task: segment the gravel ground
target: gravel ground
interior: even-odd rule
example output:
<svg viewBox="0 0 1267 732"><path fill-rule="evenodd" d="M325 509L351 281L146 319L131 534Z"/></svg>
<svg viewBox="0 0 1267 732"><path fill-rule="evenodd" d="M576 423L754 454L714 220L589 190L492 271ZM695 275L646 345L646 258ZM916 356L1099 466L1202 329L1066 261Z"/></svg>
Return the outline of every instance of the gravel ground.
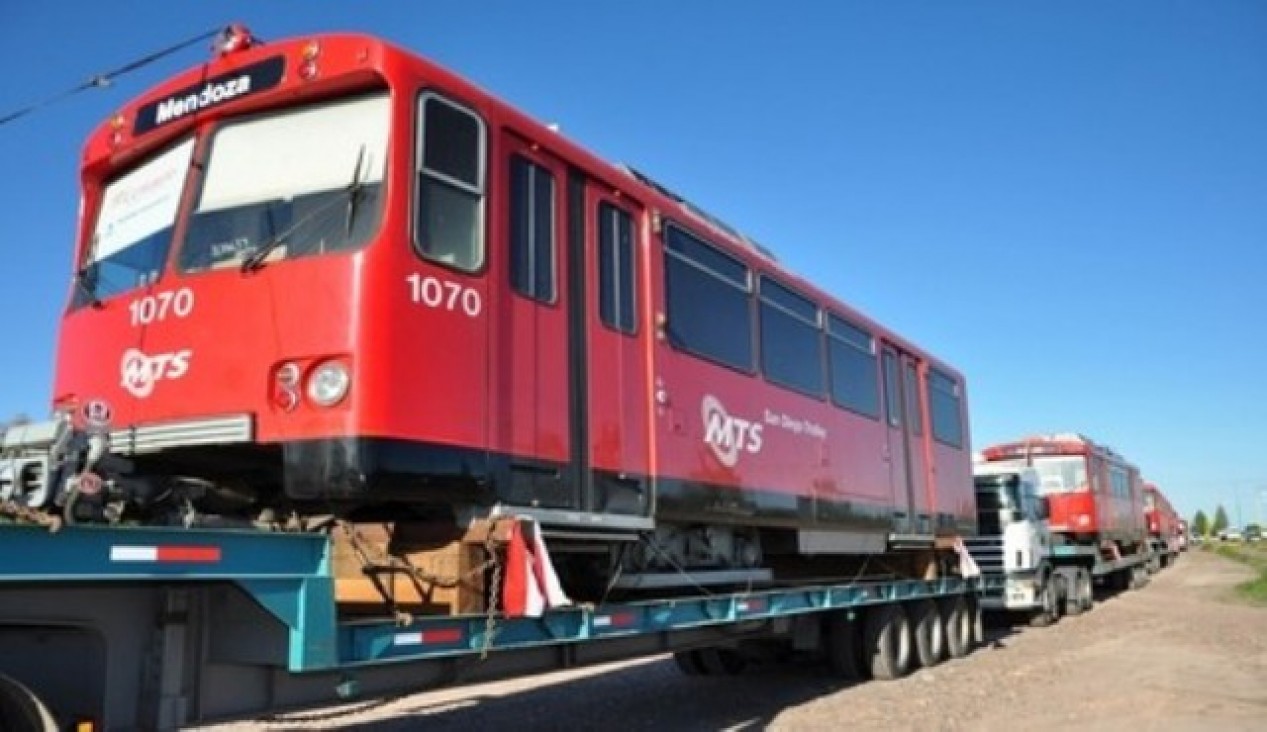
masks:
<svg viewBox="0 0 1267 732"><path fill-rule="evenodd" d="M737 678L684 678L669 658L661 657L517 680L422 693L383 702L325 710L254 722L204 727L209 732L328 729L362 732L504 729L522 732L563 729L622 730L837 730L841 729L1024 730L1267 730L1267 608L1245 606L1232 599L1231 587L1253 575L1246 567L1204 552L1188 552L1175 567L1161 572L1146 588L1107 599L1090 612L1047 629L992 628L989 643L969 657L918 672L900 681L846 685L811 668L763 668Z"/></svg>

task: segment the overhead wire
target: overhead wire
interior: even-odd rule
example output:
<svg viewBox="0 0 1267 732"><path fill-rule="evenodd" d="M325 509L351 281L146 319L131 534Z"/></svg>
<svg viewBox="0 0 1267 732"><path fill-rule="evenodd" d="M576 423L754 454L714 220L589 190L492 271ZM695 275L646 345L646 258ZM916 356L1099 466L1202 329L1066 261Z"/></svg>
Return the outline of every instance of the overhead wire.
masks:
<svg viewBox="0 0 1267 732"><path fill-rule="evenodd" d="M116 78L141 68L196 44L210 39L227 31L224 27L217 27L216 29L204 32L173 45L148 54L109 71L94 75L76 86L14 111L0 116L0 126L10 123L41 109L88 90L109 87Z"/></svg>

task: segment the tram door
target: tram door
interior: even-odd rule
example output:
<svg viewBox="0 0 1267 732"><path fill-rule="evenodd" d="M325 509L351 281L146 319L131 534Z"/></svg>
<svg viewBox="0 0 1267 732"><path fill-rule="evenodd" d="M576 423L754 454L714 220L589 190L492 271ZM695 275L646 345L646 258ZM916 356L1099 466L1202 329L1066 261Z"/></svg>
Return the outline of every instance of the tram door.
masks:
<svg viewBox="0 0 1267 732"><path fill-rule="evenodd" d="M886 454L890 467L890 478L895 510L893 530L897 533L914 534L928 533L927 480L927 463L923 447L925 430L919 386L921 382L917 358L885 343L882 356L885 419L888 429Z"/></svg>
<svg viewBox="0 0 1267 732"><path fill-rule="evenodd" d="M569 205L580 205L584 211L571 211L573 226L584 225L584 232L575 232L569 254L574 278L570 284L573 304L584 305L573 313L572 350L583 354L583 372L573 379L572 394L575 413L584 416L574 445L581 456L581 507L588 512L626 516L649 516L653 506L650 470L650 367L648 343L653 329L645 316L646 271L642 244L645 212L637 202L573 170L569 184Z"/></svg>

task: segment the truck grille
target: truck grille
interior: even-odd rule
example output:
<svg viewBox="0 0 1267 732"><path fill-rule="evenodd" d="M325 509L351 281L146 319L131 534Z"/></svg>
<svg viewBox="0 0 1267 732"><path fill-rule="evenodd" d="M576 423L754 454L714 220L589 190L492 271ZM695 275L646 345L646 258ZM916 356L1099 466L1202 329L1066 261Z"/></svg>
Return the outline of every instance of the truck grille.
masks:
<svg viewBox="0 0 1267 732"><path fill-rule="evenodd" d="M974 561L978 564L983 574L992 575L1000 575L1004 573L1004 543L1002 537L977 537L965 539L965 544Z"/></svg>

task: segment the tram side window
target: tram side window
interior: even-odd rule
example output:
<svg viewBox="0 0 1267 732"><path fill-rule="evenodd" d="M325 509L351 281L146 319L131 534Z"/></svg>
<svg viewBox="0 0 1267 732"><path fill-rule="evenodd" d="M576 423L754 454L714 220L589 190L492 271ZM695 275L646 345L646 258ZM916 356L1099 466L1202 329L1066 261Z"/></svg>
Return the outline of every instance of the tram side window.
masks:
<svg viewBox="0 0 1267 732"><path fill-rule="evenodd" d="M933 368L929 373L929 393L932 428L934 438L947 445L958 448L963 448L962 415L962 392L958 383L951 377Z"/></svg>
<svg viewBox="0 0 1267 732"><path fill-rule="evenodd" d="M520 156L511 157L510 180L510 274L513 289L527 297L544 302L553 302L555 298L555 179L548 170Z"/></svg>
<svg viewBox="0 0 1267 732"><path fill-rule="evenodd" d="M603 201L598 210L599 246L599 304L600 316L604 324L619 331L630 334L635 333L637 326L636 311L633 219L627 212Z"/></svg>
<svg viewBox="0 0 1267 732"><path fill-rule="evenodd" d="M874 419L879 418L878 367L875 340L870 334L834 315L828 314L828 353L831 383L831 398L836 405Z"/></svg>
<svg viewBox="0 0 1267 732"><path fill-rule="evenodd" d="M469 272L481 268L484 258L484 174L486 153L483 123L474 113L432 93L423 93L419 103L419 163L415 234L415 243L420 253L429 259Z"/></svg>
<svg viewBox="0 0 1267 732"><path fill-rule="evenodd" d="M923 433L923 420L920 402L918 373L916 365L909 362L905 364L906 400L908 411L907 419L912 428L913 434L920 437Z"/></svg>
<svg viewBox="0 0 1267 732"><path fill-rule="evenodd" d="M668 312L666 330L670 344L677 348L746 372L753 370L752 313L750 305L751 272L744 264L674 225L668 225L665 231L665 265Z"/></svg>
<svg viewBox="0 0 1267 732"><path fill-rule="evenodd" d="M768 277L761 277L760 282L760 322L761 367L764 375L772 382L812 396L821 396L823 392L821 313L815 303Z"/></svg>

